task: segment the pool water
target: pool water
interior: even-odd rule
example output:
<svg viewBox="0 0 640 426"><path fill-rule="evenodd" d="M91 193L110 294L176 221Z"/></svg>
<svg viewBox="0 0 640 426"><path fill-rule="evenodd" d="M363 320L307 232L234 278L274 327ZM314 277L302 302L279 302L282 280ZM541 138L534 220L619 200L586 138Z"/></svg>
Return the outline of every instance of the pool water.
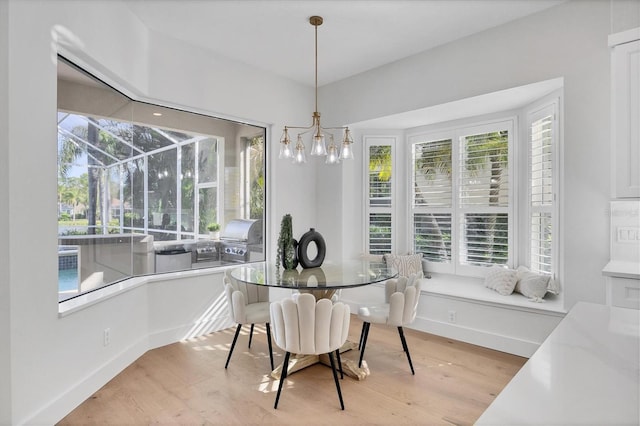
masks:
<svg viewBox="0 0 640 426"><path fill-rule="evenodd" d="M59 269L59 292L74 290L78 290L78 278L77 269Z"/></svg>

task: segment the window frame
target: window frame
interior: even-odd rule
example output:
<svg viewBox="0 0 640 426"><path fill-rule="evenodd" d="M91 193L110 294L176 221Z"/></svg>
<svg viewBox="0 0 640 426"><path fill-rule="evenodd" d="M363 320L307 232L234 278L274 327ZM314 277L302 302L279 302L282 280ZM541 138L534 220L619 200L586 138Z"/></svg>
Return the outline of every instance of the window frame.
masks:
<svg viewBox="0 0 640 426"><path fill-rule="evenodd" d="M365 253L376 254L371 251L371 235L370 231L371 219L371 214L379 213L391 215L391 224L390 253L396 253L398 245L398 213L397 209L398 187L400 179L397 168L397 142L398 138L396 136L376 135L365 135L363 138L363 149L364 153L363 158L363 181L364 185L363 198L363 202L365 218L363 230ZM371 206L369 194L370 194L370 188L369 184L370 180L369 166L370 160L370 148L375 146L390 146L391 150L391 168L392 172L390 192L391 192L390 203L386 205Z"/></svg>
<svg viewBox="0 0 640 426"><path fill-rule="evenodd" d="M522 206L526 222L522 223L521 234L527 236L526 243L522 245L521 263L525 264L528 268L532 268L531 259L532 254L531 249L531 220L534 210L543 211L551 214L552 237L551 252L551 269L550 274L552 278L557 279L559 272L559 251L560 243L559 238L560 210L559 206L560 190L560 154L562 137L561 133L560 95L556 94L545 98L525 109L523 113L525 121L524 131L526 132L526 141L527 145L523 159L526 165L527 175L526 184L527 188L526 195L522 201ZM532 124L547 116L552 116L551 159L552 165L551 169L552 175L552 205L541 208L534 209L531 202L532 192L531 186L532 174L532 166L530 157ZM540 274L545 272L533 269L531 270Z"/></svg>
<svg viewBox="0 0 640 426"><path fill-rule="evenodd" d="M483 211L488 209L482 208L462 207L459 193L460 183L459 167L462 160L462 141L465 136L480 134L504 130L508 130L508 164L507 171L509 178L509 187L508 192L509 206L504 208L508 215L508 257L506 265L513 268L516 263L518 254L515 248L518 241L514 231L516 227L518 201L515 196L515 189L518 185L518 177L514 172L514 160L517 156L518 134L518 122L517 115L505 114L498 118L490 120L469 119L457 126L451 126L444 129L431 131L427 128L408 133L407 137L410 166L409 184L408 239L412 252L415 246L414 229L415 224L414 219L417 212L451 211L451 263L436 262L424 259L430 272L469 276L483 276L487 268L483 266L470 265L461 263L462 229L462 215L466 212ZM452 158L451 162L452 170L451 178L452 200L450 208L427 207L416 207L414 202L415 170L415 162L413 156L415 145L422 142L432 142L449 139L452 141L451 152Z"/></svg>
<svg viewBox="0 0 640 426"><path fill-rule="evenodd" d="M80 274L79 252L78 263L77 291L61 296L60 280L58 284L59 302L64 302L94 291L109 287L115 284L147 275L157 275L165 272L154 269L152 259L157 253L156 247L141 256L131 255L136 249L133 240L141 233L152 235L159 232L159 228L151 225L149 172L149 160L151 156L170 151L175 152L175 214L176 218L175 229L162 229L163 233L170 234L176 239L168 242L167 246L185 239L193 258L195 251L195 241L200 239L209 240L209 235L199 231L199 190L212 188L216 190L215 202L217 213L216 222L224 226L225 212L228 217L238 217L246 210L246 219L250 218L250 205L252 187L247 169L252 164L248 154L250 143L244 143L238 151L237 159L230 161L225 152L225 141L240 143L233 138L259 137L263 152L257 164L261 164L263 175L262 196L264 200L260 219L262 230L262 259L249 259L245 262L264 261L268 247L268 233L266 232L270 210L267 193L270 183L268 169L270 125L249 121L241 122L233 119L221 117L140 99L126 94L116 87L95 76L90 70L58 55L58 62L78 73L84 79L95 80L95 85L101 89L106 88L107 95L111 93L126 100L128 116L118 109L119 115L105 115L101 111L85 110L75 105L60 107L60 91L58 91L58 131L60 135L60 123L70 115L85 116L96 116L130 125L143 126L157 132L157 129L174 129L172 125L162 122L163 119L134 119L133 108L138 106L144 112L150 115L152 109L164 112L152 115L160 117L170 111L197 117L200 122L196 129L177 127L176 131L203 137L214 138L216 145L216 159L215 182L197 182L197 175L194 182L193 207L194 224L192 231L181 231L183 199L180 180L181 179L183 146L194 145L194 164L199 164L198 160L200 139L174 140L166 136L172 143L144 152L119 137L119 143L123 143L136 152L123 158L110 157L116 162L102 166L104 173L98 184L108 189L113 184L119 207L118 212L111 217L118 218L118 225L112 226L105 219L113 209L107 194L110 190L102 190L98 197L98 209L101 215L96 217L96 225L86 226L101 230L101 234L107 234L109 230L118 230L117 234L111 235L118 244L129 244L114 250L106 249L118 253L118 258L113 262L120 262L117 269L103 263L94 271L101 274L107 270L115 270L122 275L114 278L103 276L91 281L92 286L82 290L83 279ZM137 159L141 164L135 165L140 174L141 186L142 195L135 197L140 206L131 204L130 210L137 209L143 212L140 223L128 223L125 219L127 209L125 199L125 170L129 170ZM225 187L227 183L227 170L232 167L239 169L238 178L248 179L237 184L241 186L241 199L246 201L242 204L226 208L225 202L231 199L225 197ZM94 252L97 242L93 241L88 244L81 240L92 240L96 237L88 232L87 236L66 234L58 232L58 258L61 254L60 247L74 244L73 238ZM169 272L192 271L221 267L226 265L220 255L220 262L214 264L203 257L202 264L194 265L186 269L173 269ZM98 254L92 253L93 258L84 257L95 264L99 264ZM138 262L147 265L142 273L136 269ZM121 234L131 235L130 244L126 238L118 239ZM60 219L62 204L59 200L57 211ZM67 166L78 167L74 162L64 161ZM234 124L238 125L234 127L235 135L227 129ZM130 264L126 264L121 260L129 257ZM211 135L208 131L211 126L216 130ZM58 84L60 88L61 73L58 72ZM67 115L60 120L60 113ZM61 144L59 135L57 144ZM105 155L110 155L103 151L99 151ZM231 214L230 210L238 210ZM218 254L222 251L218 246ZM60 161L60 152L57 160ZM158 250L165 249L159 246ZM206 126L201 126L204 121Z"/></svg>

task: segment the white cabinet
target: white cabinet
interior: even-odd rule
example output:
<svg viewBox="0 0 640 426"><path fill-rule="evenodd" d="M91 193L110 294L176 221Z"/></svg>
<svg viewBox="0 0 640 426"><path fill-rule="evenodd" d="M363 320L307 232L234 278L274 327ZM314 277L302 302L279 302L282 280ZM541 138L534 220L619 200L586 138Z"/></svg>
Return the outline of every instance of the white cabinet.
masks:
<svg viewBox="0 0 640 426"><path fill-rule="evenodd" d="M609 36L609 45L612 49L611 68L612 89L611 112L612 184L612 198L640 198L640 27Z"/></svg>
<svg viewBox="0 0 640 426"><path fill-rule="evenodd" d="M640 263L636 262L628 262L612 261L607 264L603 270L603 275L605 275L606 293L606 299L607 305L611 306L635 309L640 309Z"/></svg>

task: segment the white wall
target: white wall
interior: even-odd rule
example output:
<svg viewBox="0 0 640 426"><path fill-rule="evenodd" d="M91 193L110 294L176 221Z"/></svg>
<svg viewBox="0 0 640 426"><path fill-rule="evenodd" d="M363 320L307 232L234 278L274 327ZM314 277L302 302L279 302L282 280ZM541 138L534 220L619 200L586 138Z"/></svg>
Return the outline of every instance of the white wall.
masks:
<svg viewBox="0 0 640 426"><path fill-rule="evenodd" d="M189 109L273 126L273 133L268 129L271 158L277 157L277 143L285 119L304 123L311 118L302 113L312 101L313 90L209 54L148 32L119 1L0 1L0 88L9 92L0 98L0 199L8 200L0 211L3 234L0 253L0 424L53 424L149 348L175 340L224 321L224 310L220 308L221 281L219 274L146 284L64 317L58 316L56 243L57 225L55 217L56 195L56 127L56 55L58 51L107 82L140 99ZM281 162L270 171L268 241L275 241L283 213L292 213L296 235L315 223L315 165L300 168ZM103 346L103 329L111 329L111 344Z"/></svg>
<svg viewBox="0 0 640 426"><path fill-rule="evenodd" d="M11 335L10 320L11 305L9 281L10 273L9 248L7 244L0 243L0 377L6 378L0 381L0 424L10 424L11 416L11 362L10 339ZM8 108L9 104L8 93L8 56L3 54L0 57L0 200L9 200L8 135ZM0 52L8 51L9 42L8 37L9 30L8 11L8 4L0 1ZM0 235L7 235L10 227L8 210L3 208L0 211Z"/></svg>
<svg viewBox="0 0 640 426"><path fill-rule="evenodd" d="M321 88L322 103L332 105L326 118L329 122L339 117L344 122L357 122L426 107L558 77L564 77L564 141L561 212L562 255L565 273L561 277L567 310L579 300L605 303L604 282L601 271L608 260L609 149L609 52L606 39L610 31L610 5L607 0L571 2L484 32ZM345 169L343 183L344 195L340 222L343 230L362 229L361 215L353 214L361 209L362 178L360 169ZM352 232L344 232L331 238L343 238L343 247L351 247L352 252L345 252L345 257L353 257L362 252L362 247L352 247ZM319 189L319 196L328 192Z"/></svg>

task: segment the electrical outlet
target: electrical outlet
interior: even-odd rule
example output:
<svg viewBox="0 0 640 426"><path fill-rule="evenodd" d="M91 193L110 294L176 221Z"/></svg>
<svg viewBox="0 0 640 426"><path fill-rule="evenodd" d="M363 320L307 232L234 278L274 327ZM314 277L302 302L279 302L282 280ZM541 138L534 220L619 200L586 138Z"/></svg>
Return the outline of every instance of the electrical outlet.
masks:
<svg viewBox="0 0 640 426"><path fill-rule="evenodd" d="M455 323L456 321L456 311L452 310L448 311L448 321L451 323Z"/></svg>
<svg viewBox="0 0 640 426"><path fill-rule="evenodd" d="M103 342L104 346L108 346L110 343L110 328L105 328L103 334Z"/></svg>

